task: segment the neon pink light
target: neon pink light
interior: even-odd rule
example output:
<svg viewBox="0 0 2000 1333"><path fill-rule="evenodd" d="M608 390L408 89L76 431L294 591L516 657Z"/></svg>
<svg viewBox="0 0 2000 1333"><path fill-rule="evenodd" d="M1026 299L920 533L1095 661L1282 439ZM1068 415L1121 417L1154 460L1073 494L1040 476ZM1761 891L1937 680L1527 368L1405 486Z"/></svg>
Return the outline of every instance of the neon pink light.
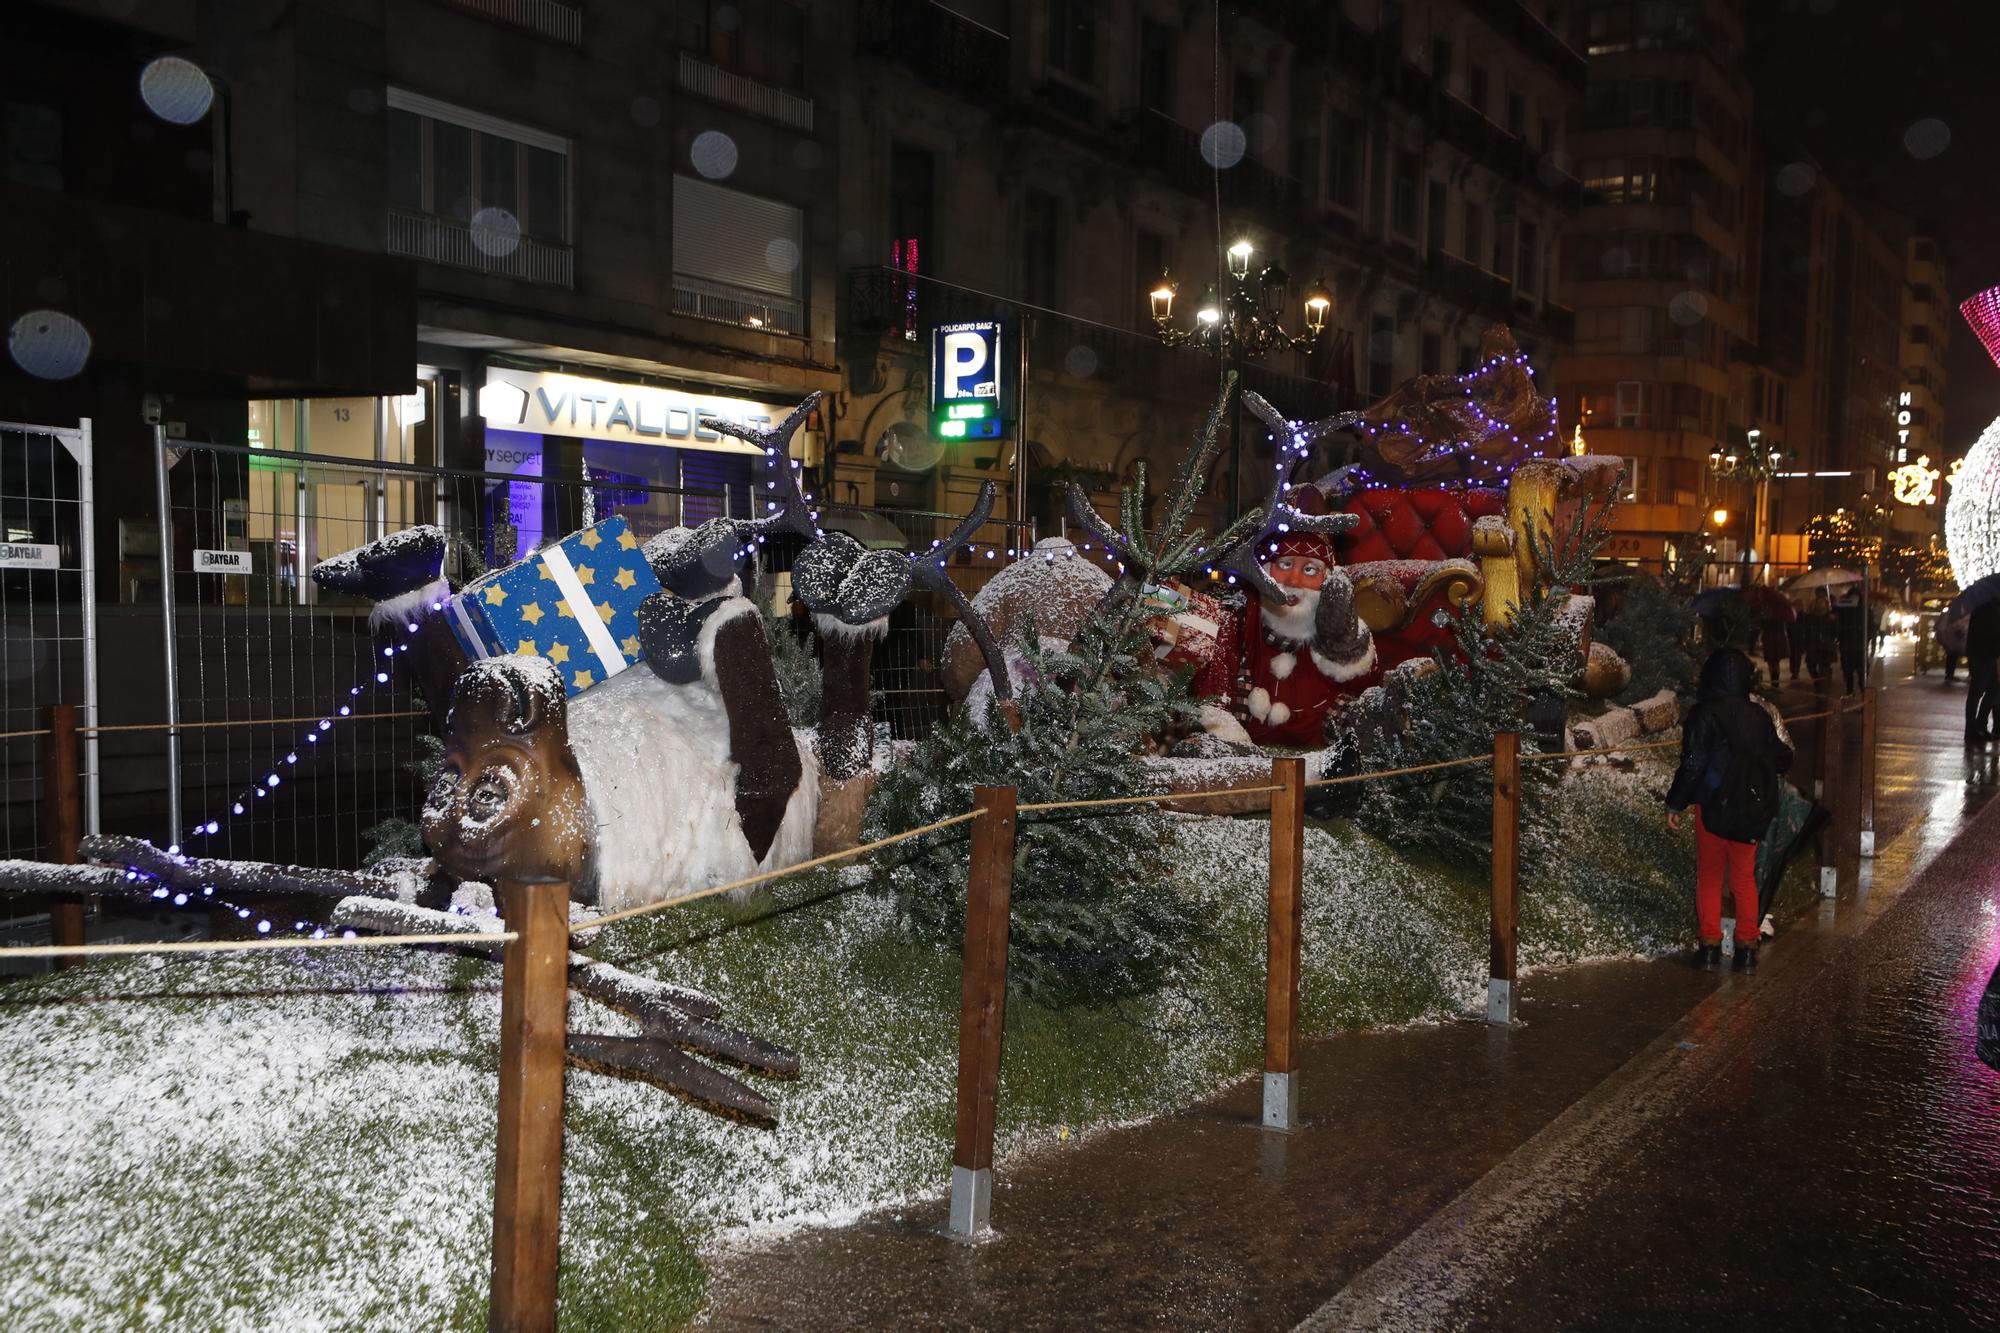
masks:
<svg viewBox="0 0 2000 1333"><path fill-rule="evenodd" d="M2000 287L1993 287L1967 298L1961 305L1961 313L1995 362L2000 366Z"/></svg>

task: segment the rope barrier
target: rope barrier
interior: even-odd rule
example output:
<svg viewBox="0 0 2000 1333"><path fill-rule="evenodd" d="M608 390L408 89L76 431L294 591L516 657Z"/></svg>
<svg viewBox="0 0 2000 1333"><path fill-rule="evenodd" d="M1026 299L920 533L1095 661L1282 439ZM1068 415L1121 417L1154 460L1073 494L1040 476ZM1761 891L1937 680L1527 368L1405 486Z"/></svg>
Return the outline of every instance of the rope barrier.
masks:
<svg viewBox="0 0 2000 1333"><path fill-rule="evenodd" d="M827 854L777 870L747 877L672 898L620 910L573 926L571 932L572 937L613 924L738 889L745 888L846 859L975 819L984 814L984 810L972 810L846 850Z"/></svg>
<svg viewBox="0 0 2000 1333"><path fill-rule="evenodd" d="M1235 795L1251 795L1273 793L1286 789L1281 785L1266 785L1256 787L1211 789L1193 792L1167 793L1151 795L1061 802L1057 801L1020 804L1016 808L1019 813L1143 803L1154 803Z"/></svg>
<svg viewBox="0 0 2000 1333"><path fill-rule="evenodd" d="M1537 752L1518 756L1521 763L1555 761L1656 749L1681 745L1679 737L1666 740L1627 745L1622 745L1576 750Z"/></svg>
<svg viewBox="0 0 2000 1333"><path fill-rule="evenodd" d="M51 734L50 729L40 728L0 732L0 740L5 740L19 738L39 737Z"/></svg>
<svg viewBox="0 0 2000 1333"><path fill-rule="evenodd" d="M1457 767L1490 762L1492 757L1489 752L1457 759L1435 762L1395 769L1317 779L1304 783L1303 787L1308 789L1440 770Z"/></svg>
<svg viewBox="0 0 2000 1333"><path fill-rule="evenodd" d="M28 946L0 948L0 957L46 958L163 953L222 953L304 948L366 948L427 944L510 943L520 938L516 931L492 933L474 932L388 936L369 936L143 943L113 943L67 946Z"/></svg>

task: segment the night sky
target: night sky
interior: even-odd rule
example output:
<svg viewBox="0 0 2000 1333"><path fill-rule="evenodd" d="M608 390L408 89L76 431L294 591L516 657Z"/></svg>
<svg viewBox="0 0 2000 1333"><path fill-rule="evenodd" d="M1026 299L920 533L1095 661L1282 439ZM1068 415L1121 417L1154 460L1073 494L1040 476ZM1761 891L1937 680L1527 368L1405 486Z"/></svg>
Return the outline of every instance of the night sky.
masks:
<svg viewBox="0 0 2000 1333"><path fill-rule="evenodd" d="M1948 290L1953 306L1978 290L2000 284L2000 68L2000 5L1988 0L1748 0L1749 55L1760 120L1805 147L1844 193L1870 198L1929 223L1944 242ZM2000 372L1954 309L1948 367L1946 439L1952 456L1960 455L2000 409ZM1932 127L1911 128L1928 119L1944 123L1948 141Z"/></svg>

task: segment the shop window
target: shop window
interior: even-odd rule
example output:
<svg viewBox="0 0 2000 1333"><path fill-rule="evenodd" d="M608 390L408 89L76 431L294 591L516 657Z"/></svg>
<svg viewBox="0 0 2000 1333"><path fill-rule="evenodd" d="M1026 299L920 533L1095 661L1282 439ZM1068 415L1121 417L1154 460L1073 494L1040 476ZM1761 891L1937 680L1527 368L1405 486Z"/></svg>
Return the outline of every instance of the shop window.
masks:
<svg viewBox="0 0 2000 1333"><path fill-rule="evenodd" d="M802 210L785 203L738 191L690 176L674 176L673 231L674 312L796 335L804 328L803 280L804 230Z"/></svg>
<svg viewBox="0 0 2000 1333"><path fill-rule="evenodd" d="M510 218L522 236L556 245L568 244L568 142L562 138L391 88L388 93L387 198L395 209L469 226L478 217L498 232L481 229L497 244L507 244Z"/></svg>

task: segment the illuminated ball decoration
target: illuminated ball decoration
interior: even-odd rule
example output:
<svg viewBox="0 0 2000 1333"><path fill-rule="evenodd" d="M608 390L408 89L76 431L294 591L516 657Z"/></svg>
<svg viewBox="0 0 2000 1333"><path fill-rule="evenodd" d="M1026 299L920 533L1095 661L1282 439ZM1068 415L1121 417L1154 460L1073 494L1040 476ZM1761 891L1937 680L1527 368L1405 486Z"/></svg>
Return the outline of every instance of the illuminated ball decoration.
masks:
<svg viewBox="0 0 2000 1333"><path fill-rule="evenodd" d="M1945 524L1946 543L1953 573L1962 588L1983 577L2000 572L2000 418L1987 426L1966 456L1946 505Z"/></svg>

